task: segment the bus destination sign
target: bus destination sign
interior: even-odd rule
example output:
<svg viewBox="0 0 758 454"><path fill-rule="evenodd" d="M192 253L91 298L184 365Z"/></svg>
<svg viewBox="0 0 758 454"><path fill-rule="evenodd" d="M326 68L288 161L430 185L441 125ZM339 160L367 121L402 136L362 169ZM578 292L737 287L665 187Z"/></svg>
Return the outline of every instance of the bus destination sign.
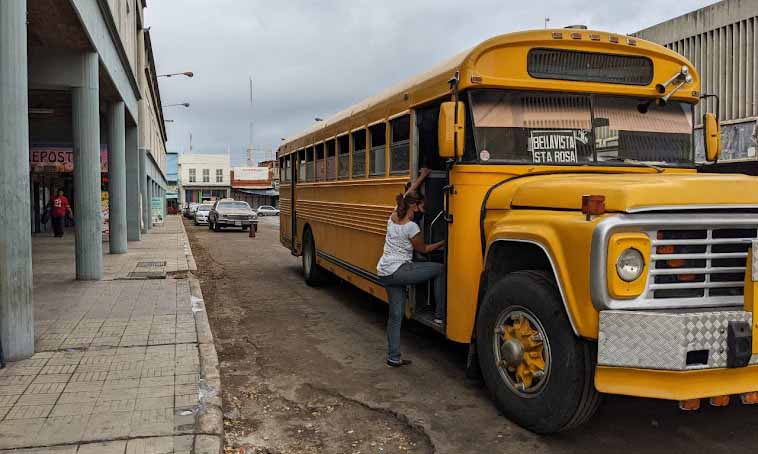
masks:
<svg viewBox="0 0 758 454"><path fill-rule="evenodd" d="M578 160L576 138L573 130L536 130L531 132L530 142L534 163L544 164L557 163L576 163Z"/></svg>

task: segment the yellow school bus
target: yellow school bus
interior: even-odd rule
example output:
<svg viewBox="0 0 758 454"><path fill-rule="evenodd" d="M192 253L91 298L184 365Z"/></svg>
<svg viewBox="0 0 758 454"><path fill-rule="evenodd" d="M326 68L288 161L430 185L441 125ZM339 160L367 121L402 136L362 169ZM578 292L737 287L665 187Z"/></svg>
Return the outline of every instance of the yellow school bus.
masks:
<svg viewBox="0 0 758 454"><path fill-rule="evenodd" d="M468 372L480 372L498 408L512 420L533 431L544 434L574 427L589 419L603 393L673 400L684 409L697 409L702 401L719 406L736 397L749 404L758 401L758 347L752 320L755 289L746 261L758 228L758 182L747 176L698 174L693 166L696 147L712 162L720 154L720 133L715 114L718 100L701 94L699 74L686 58L654 43L608 32L574 28L511 33L490 39L410 80L351 107L283 142L277 153L281 168L281 243L301 257L306 282L314 286L333 274L386 302L375 271L395 197L422 166L433 170L422 186L427 210L419 223L427 243L447 239L445 251L416 258L445 264L447 285L445 327L431 323L434 298L427 284L409 288L405 316L438 330L449 339L470 345Z"/></svg>

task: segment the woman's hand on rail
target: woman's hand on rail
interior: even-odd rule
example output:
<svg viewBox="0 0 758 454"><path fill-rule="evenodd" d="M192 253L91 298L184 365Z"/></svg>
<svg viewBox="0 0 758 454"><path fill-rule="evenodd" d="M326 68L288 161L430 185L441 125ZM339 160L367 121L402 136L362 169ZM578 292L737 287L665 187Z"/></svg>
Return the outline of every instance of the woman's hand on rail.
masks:
<svg viewBox="0 0 758 454"><path fill-rule="evenodd" d="M405 194L406 195L411 192L413 192L417 190L425 179L427 177L433 172L430 168L422 167L419 171L419 176L415 179L408 189Z"/></svg>

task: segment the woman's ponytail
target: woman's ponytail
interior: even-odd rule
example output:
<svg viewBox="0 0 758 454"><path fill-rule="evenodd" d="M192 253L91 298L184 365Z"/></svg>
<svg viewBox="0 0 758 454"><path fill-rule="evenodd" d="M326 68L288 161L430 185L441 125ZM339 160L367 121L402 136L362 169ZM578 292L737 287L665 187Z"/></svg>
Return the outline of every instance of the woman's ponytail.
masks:
<svg viewBox="0 0 758 454"><path fill-rule="evenodd" d="M403 219L407 214L408 206L402 193L396 196L396 212L399 219Z"/></svg>

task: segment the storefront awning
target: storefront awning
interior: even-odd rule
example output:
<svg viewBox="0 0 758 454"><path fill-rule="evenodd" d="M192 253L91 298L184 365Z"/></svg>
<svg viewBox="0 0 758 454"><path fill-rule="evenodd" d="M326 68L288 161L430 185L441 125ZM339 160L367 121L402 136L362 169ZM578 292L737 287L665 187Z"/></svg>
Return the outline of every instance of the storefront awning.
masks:
<svg viewBox="0 0 758 454"><path fill-rule="evenodd" d="M236 189L236 191L251 195L278 197L279 195L279 191L274 189Z"/></svg>

